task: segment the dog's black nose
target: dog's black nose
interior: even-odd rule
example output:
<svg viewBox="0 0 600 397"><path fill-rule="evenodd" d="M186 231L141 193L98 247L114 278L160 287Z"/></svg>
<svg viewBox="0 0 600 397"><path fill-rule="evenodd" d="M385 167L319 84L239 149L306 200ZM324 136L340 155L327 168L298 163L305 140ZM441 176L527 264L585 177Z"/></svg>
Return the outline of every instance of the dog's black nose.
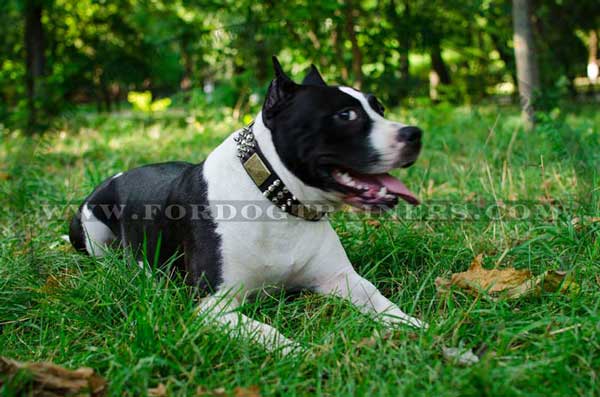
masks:
<svg viewBox="0 0 600 397"><path fill-rule="evenodd" d="M402 128L398 131L397 138L398 142L416 143L420 141L422 136L422 130L415 126L407 126Z"/></svg>

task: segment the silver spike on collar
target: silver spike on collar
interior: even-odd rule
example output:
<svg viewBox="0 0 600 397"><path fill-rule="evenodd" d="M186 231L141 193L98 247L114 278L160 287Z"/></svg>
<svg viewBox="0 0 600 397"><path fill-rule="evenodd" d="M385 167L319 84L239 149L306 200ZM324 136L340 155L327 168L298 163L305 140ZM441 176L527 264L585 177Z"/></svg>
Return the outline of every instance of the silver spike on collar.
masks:
<svg viewBox="0 0 600 397"><path fill-rule="evenodd" d="M245 159L252 149L256 147L256 142L252 130L253 123L248 126L246 126L233 138L237 145L238 157L243 160Z"/></svg>

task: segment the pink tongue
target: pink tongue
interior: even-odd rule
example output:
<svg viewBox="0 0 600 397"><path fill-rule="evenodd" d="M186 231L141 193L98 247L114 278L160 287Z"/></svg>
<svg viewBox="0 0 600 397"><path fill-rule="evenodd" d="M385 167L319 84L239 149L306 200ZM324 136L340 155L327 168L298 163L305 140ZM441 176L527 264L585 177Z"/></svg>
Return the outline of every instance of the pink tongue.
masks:
<svg viewBox="0 0 600 397"><path fill-rule="evenodd" d="M386 187L389 192L394 193L400 196L405 200L410 203L415 205L419 204L419 200L417 198L401 181L386 173L374 175L373 176L379 183Z"/></svg>

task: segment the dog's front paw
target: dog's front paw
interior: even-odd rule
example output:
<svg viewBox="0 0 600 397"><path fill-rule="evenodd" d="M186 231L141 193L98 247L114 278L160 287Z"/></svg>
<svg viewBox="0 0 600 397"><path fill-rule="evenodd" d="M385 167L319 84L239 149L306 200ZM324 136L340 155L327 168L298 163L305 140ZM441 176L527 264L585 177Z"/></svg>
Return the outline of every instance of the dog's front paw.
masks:
<svg viewBox="0 0 600 397"><path fill-rule="evenodd" d="M428 329L429 325L424 321L418 319L401 312L400 314L396 314L386 313L383 316L383 320L387 325L391 326L395 326L399 324L407 325L416 328L424 329Z"/></svg>

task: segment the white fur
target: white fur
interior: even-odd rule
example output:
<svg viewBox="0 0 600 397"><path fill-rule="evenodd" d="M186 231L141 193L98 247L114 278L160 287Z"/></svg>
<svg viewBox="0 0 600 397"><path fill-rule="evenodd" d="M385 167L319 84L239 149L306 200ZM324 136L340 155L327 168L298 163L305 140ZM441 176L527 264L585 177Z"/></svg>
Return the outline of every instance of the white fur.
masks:
<svg viewBox="0 0 600 397"><path fill-rule="evenodd" d="M115 236L109 228L102 222L95 217L86 203L83 207L81 217L82 226L85 234L85 247L89 255L99 257L104 256L106 252L106 248L107 244L114 240Z"/></svg>
<svg viewBox="0 0 600 397"><path fill-rule="evenodd" d="M250 318L239 312L234 311L243 302L240 298L234 294L230 296L222 295L213 295L202 300L200 307L200 313L205 316L209 320L226 327L231 331L243 337L254 339L270 351L279 350L285 355L296 351L300 351L300 345L292 341L284 336L273 327Z"/></svg>
<svg viewBox="0 0 600 397"><path fill-rule="evenodd" d="M222 272L223 283L215 296L225 296L230 291L236 291L231 300L238 302L250 293L272 286L311 288L322 293L338 295L349 300L367 312L386 315L386 323L400 322L416 326L423 325L420 321L407 315L379 293L375 287L356 273L350 263L337 235L325 217L319 222L310 222L290 216L286 221L217 221L217 233L221 236ZM210 154L204 165L204 173L208 186L208 198L211 204L223 201L242 200L255 201L266 200L244 170L236 154L236 146L233 139L234 133ZM285 168L274 148L270 132L263 123L260 113L254 123L253 132L263 153L286 186L302 201L332 199L326 192L305 185ZM225 306L220 306L220 310L230 313L220 317L219 323L234 326L247 326L257 341L271 349L275 346L268 341L278 341L288 345L288 340L271 327L229 312L237 305ZM201 309L207 310L206 304Z"/></svg>
<svg viewBox="0 0 600 397"><path fill-rule="evenodd" d="M339 87L341 91L353 97L359 101L363 108L374 124L370 134L370 138L371 144L380 155L380 161L368 171L374 173L386 172L402 164L402 150L405 144L397 140L398 131L406 125L400 123L388 120L373 110L364 94L350 87Z"/></svg>

